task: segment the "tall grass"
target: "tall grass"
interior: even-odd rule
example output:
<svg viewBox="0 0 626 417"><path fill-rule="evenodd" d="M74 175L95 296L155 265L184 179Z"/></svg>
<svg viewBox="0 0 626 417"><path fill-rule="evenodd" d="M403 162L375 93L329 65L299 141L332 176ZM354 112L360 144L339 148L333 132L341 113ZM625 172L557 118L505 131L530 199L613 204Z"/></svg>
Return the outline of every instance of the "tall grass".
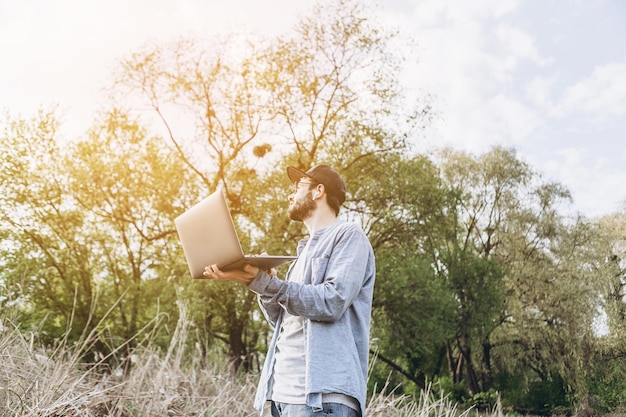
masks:
<svg viewBox="0 0 626 417"><path fill-rule="evenodd" d="M82 354L94 340L94 334L88 334L78 343L69 345L65 339L55 348L43 348L33 333L24 334L8 319L4 319L0 331L0 416L45 416L49 417L74 416L114 417L197 416L207 417L242 416L258 416L252 405L256 387L256 376L233 374L224 357L218 355L203 368L200 352L185 352L188 324L184 305L180 305L181 315L168 350L164 352L150 343L141 343L132 356L132 365L127 372L102 372L106 358L86 365ZM370 399L367 408L367 417L458 417L467 413L459 413L454 405L444 398L435 398L428 390L419 399L380 393ZM120 349L111 354L120 355Z"/></svg>
<svg viewBox="0 0 626 417"><path fill-rule="evenodd" d="M385 390L370 398L366 412L367 417L468 417L471 410L458 411L456 403L455 404L445 397L436 397L429 387L423 391L418 399L407 396L398 396L391 394L384 394Z"/></svg>

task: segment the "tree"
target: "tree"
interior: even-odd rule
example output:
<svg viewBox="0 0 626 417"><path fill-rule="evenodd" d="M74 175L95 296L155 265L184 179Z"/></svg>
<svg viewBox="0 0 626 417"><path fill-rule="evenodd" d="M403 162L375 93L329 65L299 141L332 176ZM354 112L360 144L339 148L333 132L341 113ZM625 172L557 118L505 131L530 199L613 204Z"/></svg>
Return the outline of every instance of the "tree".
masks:
<svg viewBox="0 0 626 417"><path fill-rule="evenodd" d="M194 198L187 191L190 179L183 168L181 161L160 144L159 138L148 136L146 130L118 109L113 109L95 122L86 139L77 141L70 146L65 165L70 179L68 191L87 220L83 233L92 245L92 263L96 268L92 281L101 290L100 301L109 306L115 305L115 310L107 319L110 334L124 342L134 339L140 330L160 313L167 313L176 318L177 310L174 306L175 294L169 280L187 269L175 250L177 241L173 218ZM135 344L128 343L129 350Z"/></svg>
<svg viewBox="0 0 626 417"><path fill-rule="evenodd" d="M459 199L454 210L457 223L456 242L451 247L470 257L450 258L463 260L461 267L453 268L446 258L455 254L454 250L441 257L459 303L459 312L469 312L470 323L460 317L453 363L455 368L464 367L466 384L470 393L486 391L494 385L494 370L515 374L517 370L527 370L546 384L558 377L563 381L563 401L567 391L580 399L585 395L584 382L592 369L588 365L592 348L593 324L598 303L597 292L590 284L594 279L589 265L595 260L590 251L596 233L583 218L570 219L559 213L560 204L570 199L568 191L558 184L544 182L528 165L518 160L512 150L495 148L477 159L458 153L448 154L442 166L446 183L457 192Z"/></svg>
<svg viewBox="0 0 626 417"><path fill-rule="evenodd" d="M597 235L594 241L593 249L596 261L590 265L590 270L595 273L594 279L600 294L600 310L605 320L596 324L599 336L593 358L593 373L587 378L589 394L595 401L600 413L609 413L621 408L626 401L626 376L625 369L626 346L624 337L626 330L626 304L625 300L626 280L626 216L624 208L610 215L604 216L596 221Z"/></svg>
<svg viewBox="0 0 626 417"><path fill-rule="evenodd" d="M484 383L490 384L490 361L484 362L479 359L489 354L488 338L500 311L502 300L502 271L498 263L481 255L476 240L476 229L466 227L472 223L466 210L476 196L468 185L471 180L464 176L455 178L454 173L480 177L480 168L468 170L466 166L472 159L456 153L457 159L451 157L440 163L441 168L427 158L419 157L392 167L395 187L393 196L383 199L386 216L379 220L375 230L384 230L381 236L389 239L376 254L385 253L383 261L390 272L389 276L377 285L377 313L387 318L392 330L387 338L385 351L391 356L383 358L408 378L422 387L426 381L446 376L445 363L454 383L466 382L469 390L480 392ZM389 243L389 252L383 250ZM377 208L375 203L367 208ZM449 175L441 175L440 169ZM477 357L480 367L475 366Z"/></svg>
<svg viewBox="0 0 626 417"><path fill-rule="evenodd" d="M626 304L624 300L626 293L626 216L623 210L610 215L605 216L597 221L601 234L601 239L598 239L598 245L597 249L600 254L604 254L603 262L597 263L597 269L603 272L602 288L603 300L603 306L607 319L607 332L617 340L623 339L622 336L626 330Z"/></svg>
<svg viewBox="0 0 626 417"><path fill-rule="evenodd" d="M40 329L40 337L48 343L65 336L71 343L89 333L98 325L99 340L89 340L91 349L107 352L121 344L132 347L141 329L162 313L177 314L173 307L174 291L167 281L174 271L186 268L173 251L175 236L172 216L186 200L180 184L186 180L178 159L173 158L140 128L123 114L113 111L94 127L88 139L73 141L60 139L55 114L42 112L30 120L10 120L3 136L3 167L6 174L2 182L2 223L4 234L2 249L5 262L1 277L8 291L7 299L22 306L19 320L25 328Z"/></svg>
<svg viewBox="0 0 626 417"><path fill-rule="evenodd" d="M2 178L0 196L2 207L1 225L4 230L4 239L1 247L3 263L1 279L9 293L5 296L13 302L23 305L23 313L19 320L24 329L40 329L40 335L44 342L51 342L69 331L71 337L76 338L101 312L95 306L96 292L93 283L93 277L97 272L92 262L92 243L84 233L88 221L72 197L67 192L69 179L64 169L64 157L60 143L57 118L54 112L41 110L30 119L14 118L8 115L2 138Z"/></svg>
<svg viewBox="0 0 626 417"><path fill-rule="evenodd" d="M219 187L224 190L245 247L258 251L292 247L302 235L302 228L287 222L285 200L291 190L282 168L288 163L307 170L312 163L324 162L334 165L348 180L406 150L406 142L422 114L401 102L401 87L397 80L399 69L396 52L390 45L395 35L383 30L358 2L340 1L318 6L297 24L293 35L285 35L270 42L232 37L205 45L195 40L183 40L164 47L149 46L125 60L116 87L127 99L134 92L142 106L146 104L161 123L170 147L201 185L196 190L198 199ZM262 339L255 329L254 298L246 289L228 289L209 283L193 297L204 299L205 328L213 333L205 339L217 336L228 343L230 354L236 364L249 368L255 341ZM359 206L361 198L351 193L349 208ZM399 109L402 116L395 120L387 119ZM183 119L185 124L174 122Z"/></svg>
<svg viewBox="0 0 626 417"><path fill-rule="evenodd" d="M447 149L429 160L400 158L392 167L393 180L388 180L380 170L375 177L390 185L395 194L369 192L373 198L363 205L365 216L374 220L370 233L381 268L377 285L375 318L383 327L375 327L375 335L379 338L380 358L407 379L420 386L427 380L449 380L456 387L464 386L466 395L473 396L495 389L506 390L504 399L512 399L524 387L536 380L544 384L561 381L559 397L553 401L565 401L567 394L579 399L585 396L585 382L594 370L588 364L593 357L593 324L598 291L589 283L595 280L594 263L598 258L592 249L597 233L584 218L567 218L559 212L562 202L568 202L569 194L561 185L546 182L510 150L497 147L478 157ZM512 387L506 383L506 375L518 382ZM370 217L368 209L385 215ZM363 188L371 184L364 180Z"/></svg>
<svg viewBox="0 0 626 417"><path fill-rule="evenodd" d="M353 181L356 187L354 191L361 199L353 205L354 212L363 220L377 258L377 280L375 288L372 332L374 353L377 360L370 376L370 385L384 385L389 377L389 367L414 384L418 388L424 388L427 380L438 374L438 361L444 358L440 350L453 331L454 305L445 286L436 277L436 269L429 251L430 239L427 229L441 223L445 217L446 190L442 186L436 166L426 157L420 156L409 158L402 155L385 158L385 164L357 165L361 170L360 180ZM416 389L402 383L404 391L411 392ZM399 386L402 382L402 378L395 378L391 381Z"/></svg>
<svg viewBox="0 0 626 417"><path fill-rule="evenodd" d="M521 195L532 177L529 167L517 160L512 152L500 148L496 148L478 158L459 152L443 150L441 167L443 180L457 198L449 210L451 221L448 232L439 246L437 255L441 278L447 282L458 304L457 328L454 343L447 345L448 364L455 383L465 379L468 391L472 394L488 390L492 383L491 357L492 353L491 334L500 323L503 300L503 279L505 266L494 256L501 243L501 235L505 228L508 217L519 208Z"/></svg>

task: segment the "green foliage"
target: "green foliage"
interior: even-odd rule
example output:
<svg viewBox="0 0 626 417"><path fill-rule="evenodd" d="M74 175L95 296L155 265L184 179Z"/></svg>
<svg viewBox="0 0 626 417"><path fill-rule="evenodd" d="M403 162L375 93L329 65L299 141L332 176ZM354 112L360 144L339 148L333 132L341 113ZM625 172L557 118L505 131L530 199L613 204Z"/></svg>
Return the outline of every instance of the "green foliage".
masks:
<svg viewBox="0 0 626 417"><path fill-rule="evenodd" d="M86 215L77 206L75 200L66 193L69 179L63 161L63 154L57 138L58 123L53 112L41 111L30 120L7 117L5 128L1 140L4 155L0 197L2 207L0 225L4 230L5 239L0 249L4 262L0 277L8 291L7 297L14 302L25 306L22 322L27 329L38 329L49 342L58 338L70 328L73 333L76 338L91 319L91 310L96 295L90 276L94 271L91 261L92 242L86 239L82 232L87 223ZM49 319L41 326L44 316Z"/></svg>
<svg viewBox="0 0 626 417"><path fill-rule="evenodd" d="M603 367L590 379L589 386L589 393L592 397L596 401L601 412L606 413L623 410L626 408L626 369L623 358L611 361L607 361Z"/></svg>
<svg viewBox="0 0 626 417"><path fill-rule="evenodd" d="M436 391L440 392L442 397L447 397L456 402L462 404L468 403L470 397L467 391L464 383L460 382L453 382L452 378L448 376L442 376L440 377L436 377L434 380L433 386Z"/></svg>
<svg viewBox="0 0 626 417"><path fill-rule="evenodd" d="M406 394L425 387L427 379L438 373L442 354L441 347L450 336L453 330L454 316L454 303L445 289L441 287L441 282L437 280L429 261L416 259L411 255L410 250L404 249L391 254L378 252L377 267L381 272L377 277L377 284L374 297L374 311L372 335L380 356L402 368L404 376L415 383L414 387L404 384L403 390ZM389 373L385 366L374 369L371 382L381 384Z"/></svg>
<svg viewBox="0 0 626 417"><path fill-rule="evenodd" d="M495 389L491 388L489 390L480 392L473 395L471 399L471 406L476 409L482 411L490 412L491 413L495 410L499 396L498 392Z"/></svg>
<svg viewBox="0 0 626 417"><path fill-rule="evenodd" d="M293 189L284 172L285 164L305 169L318 162L336 166L348 183L348 197L341 216L362 225L377 254L377 270L372 329L372 348L378 356L371 373L370 386L386 386L388 390L416 395L432 381L456 399L491 407L496 389L507 407L543 411L597 408L611 412L624 406L621 361L624 351L626 267L624 214L619 212L594 224L584 218L564 216L560 209L572 198L561 184L548 183L512 150L498 147L478 156L446 149L432 156L414 154L410 146L430 116L427 103L408 102L403 95L397 33L382 26L371 11L358 1L340 0L317 5L287 34L264 40L234 36L208 40L188 39L142 48L123 61L112 92L116 105L102 111L85 138L61 138L56 113L43 111L29 119L7 117L0 141L0 305L13 311L21 329L37 332L49 345L63 337L78 341L88 328L100 337L90 353L105 352L127 340L131 348L141 330L157 319L162 325L151 334L153 345L169 349L185 304L185 331L193 335L180 342L184 352L199 350L203 368L211 352L223 348L237 369L257 371L269 330L257 310L255 297L244 287L190 279L172 222L176 216L219 187L224 189L244 247L250 252L292 252L305 229L286 217L287 197ZM600 306L607 317L607 338L598 339L593 326Z"/></svg>
<svg viewBox="0 0 626 417"><path fill-rule="evenodd" d="M527 394L520 405L536 413L545 414L553 412L558 412L571 411L571 406L564 382L561 378L557 378L534 382L530 383Z"/></svg>

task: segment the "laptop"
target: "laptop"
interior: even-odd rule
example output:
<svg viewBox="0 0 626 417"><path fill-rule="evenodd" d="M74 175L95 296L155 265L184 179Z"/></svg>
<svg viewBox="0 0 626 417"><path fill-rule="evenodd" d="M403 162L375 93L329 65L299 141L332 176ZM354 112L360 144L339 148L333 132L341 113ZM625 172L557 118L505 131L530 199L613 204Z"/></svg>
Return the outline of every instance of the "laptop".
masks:
<svg viewBox="0 0 626 417"><path fill-rule="evenodd" d="M192 278L204 278L203 273L206 266L217 264L220 269L225 271L229 270L240 269L247 263L258 267L263 270L267 270L291 261L296 260L297 256L244 255L234 224L222 190L217 190L182 214L175 219L175 224Z"/></svg>

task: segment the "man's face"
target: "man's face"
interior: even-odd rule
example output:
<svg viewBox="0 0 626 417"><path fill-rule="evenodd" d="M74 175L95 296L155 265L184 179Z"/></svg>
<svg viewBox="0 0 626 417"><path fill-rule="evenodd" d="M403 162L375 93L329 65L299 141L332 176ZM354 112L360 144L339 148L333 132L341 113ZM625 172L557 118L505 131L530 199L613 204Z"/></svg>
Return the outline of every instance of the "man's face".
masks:
<svg viewBox="0 0 626 417"><path fill-rule="evenodd" d="M316 183L303 179L299 180L301 181L294 183L295 191L289 197L288 215L291 220L303 221L312 215L318 204L312 199L312 192L310 187Z"/></svg>

